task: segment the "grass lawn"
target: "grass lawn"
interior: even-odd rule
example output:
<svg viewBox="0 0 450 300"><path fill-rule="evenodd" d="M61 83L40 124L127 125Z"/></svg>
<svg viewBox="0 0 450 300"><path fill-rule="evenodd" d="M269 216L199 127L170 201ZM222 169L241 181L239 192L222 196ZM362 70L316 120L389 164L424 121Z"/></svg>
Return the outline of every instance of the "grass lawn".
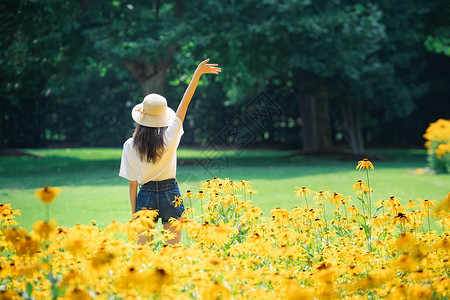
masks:
<svg viewBox="0 0 450 300"><path fill-rule="evenodd" d="M130 209L127 181L118 176L121 153L121 149L61 149L27 150L35 156L0 157L0 203L11 203L13 208L21 210L22 214L18 219L22 226L30 229L36 220L45 218L44 207L34 195L35 190L46 185L60 187L62 191L57 200L50 205L50 215L60 225L69 227L79 223L89 225L93 219L101 229L112 221L127 222L130 218ZM253 187L258 193L252 196L253 204L262 208L267 217L274 207L291 209L304 203L292 193L296 187L306 186L315 191L324 190L341 193L345 196L352 196L353 202L357 201L351 186L359 179L366 181L366 172L355 170L357 160L341 160L336 156L319 157L315 156L300 156L291 151L248 151L240 153L226 152L205 152L200 150L180 149L178 153L179 162L177 177L182 194L188 189L197 192L204 181L213 177L250 181ZM374 157L373 162L375 169L370 171L370 182L374 190L373 202L393 196L400 198L404 201L419 199L442 200L450 190L450 175L417 174L417 169L426 167L426 152L421 150L375 150L368 153ZM199 203L193 203L194 208L200 209ZM186 201L185 206L191 205Z"/></svg>

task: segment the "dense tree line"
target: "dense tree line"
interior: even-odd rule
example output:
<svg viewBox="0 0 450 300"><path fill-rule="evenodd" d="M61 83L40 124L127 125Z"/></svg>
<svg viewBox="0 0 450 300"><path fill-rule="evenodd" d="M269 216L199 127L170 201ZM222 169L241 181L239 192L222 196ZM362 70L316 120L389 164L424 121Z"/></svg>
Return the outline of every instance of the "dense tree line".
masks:
<svg viewBox="0 0 450 300"><path fill-rule="evenodd" d="M186 132L184 144L227 143L216 137L263 92L279 109L257 134L254 145L267 144L281 148L301 148L306 152L327 152L350 148L354 154L363 153L365 146L421 146L423 141L421 136L429 122L449 117L450 48L449 7L444 0L420 1L408 0L395 3L385 0L373 2L340 0L332 1L291 0L287 1L255 0L229 1L198 0L192 3L180 0L167 1L79 0L6 0L1 2L1 92L0 147L31 147L55 145L86 146L120 146L133 127L129 111L148 92L164 93L171 107L176 107L196 63L209 56L224 69L218 78L203 80L185 124Z"/></svg>

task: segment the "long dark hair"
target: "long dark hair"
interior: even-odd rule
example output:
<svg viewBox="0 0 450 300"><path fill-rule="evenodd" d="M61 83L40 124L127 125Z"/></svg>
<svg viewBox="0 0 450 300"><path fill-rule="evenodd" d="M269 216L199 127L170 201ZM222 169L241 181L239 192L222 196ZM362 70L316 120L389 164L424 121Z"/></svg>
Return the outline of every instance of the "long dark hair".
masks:
<svg viewBox="0 0 450 300"><path fill-rule="evenodd" d="M150 163L156 163L161 157L164 151L164 147L163 134L167 127L149 127L143 126L138 124L133 134L133 146L136 150L141 160L142 161L146 161Z"/></svg>

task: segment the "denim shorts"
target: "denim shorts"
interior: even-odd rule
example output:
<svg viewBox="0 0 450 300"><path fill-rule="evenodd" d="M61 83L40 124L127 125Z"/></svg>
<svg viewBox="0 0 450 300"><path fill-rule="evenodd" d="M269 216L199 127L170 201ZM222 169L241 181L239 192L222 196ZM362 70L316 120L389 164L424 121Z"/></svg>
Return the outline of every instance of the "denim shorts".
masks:
<svg viewBox="0 0 450 300"><path fill-rule="evenodd" d="M159 181L151 181L146 183L141 186L137 196L136 205L136 212L145 208L147 209L158 210L159 214L157 219L162 218L162 223L168 223L170 218L180 219L185 209L183 204L176 207L174 202L176 196L180 197L181 195L177 182L175 178Z"/></svg>

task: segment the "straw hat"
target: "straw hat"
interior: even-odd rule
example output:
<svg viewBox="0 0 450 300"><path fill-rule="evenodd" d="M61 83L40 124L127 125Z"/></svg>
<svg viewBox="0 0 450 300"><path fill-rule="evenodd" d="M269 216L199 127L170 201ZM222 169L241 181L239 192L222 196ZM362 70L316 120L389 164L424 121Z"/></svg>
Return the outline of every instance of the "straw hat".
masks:
<svg viewBox="0 0 450 300"><path fill-rule="evenodd" d="M175 117L175 112L171 108L167 107L167 103L166 99L162 96L157 94L149 94L144 98L143 102L135 106L132 111L132 117L135 122L141 125L148 127L165 127L171 124Z"/></svg>

